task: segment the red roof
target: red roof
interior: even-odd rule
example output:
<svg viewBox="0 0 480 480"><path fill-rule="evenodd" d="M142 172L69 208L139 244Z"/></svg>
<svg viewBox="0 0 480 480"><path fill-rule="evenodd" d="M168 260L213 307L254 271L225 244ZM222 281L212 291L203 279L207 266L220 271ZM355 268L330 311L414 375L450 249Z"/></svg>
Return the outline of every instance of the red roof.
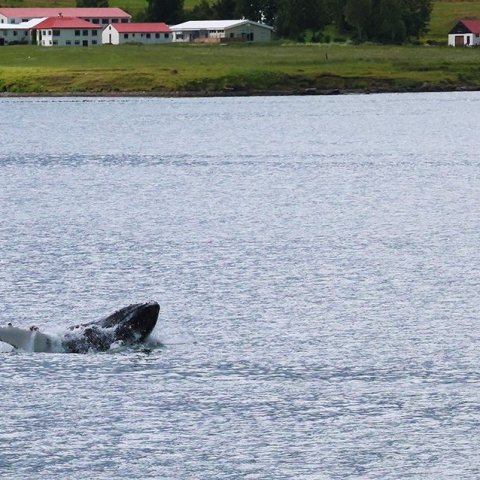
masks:
<svg viewBox="0 0 480 480"><path fill-rule="evenodd" d="M476 34L480 34L480 20L474 19L461 19L460 22L472 33Z"/></svg>
<svg viewBox="0 0 480 480"><path fill-rule="evenodd" d="M35 29L103 29L105 26L97 25L85 20L73 17L57 17L48 18L36 25Z"/></svg>
<svg viewBox="0 0 480 480"><path fill-rule="evenodd" d="M65 17L90 18L132 18L129 14L119 8L114 7L102 8L69 8L58 7L54 8L0 8L0 14L9 17L37 18L48 17L55 17L61 14Z"/></svg>
<svg viewBox="0 0 480 480"><path fill-rule="evenodd" d="M159 22L154 23L120 23L112 24L112 27L116 29L120 33L167 33L172 32L170 28L167 24Z"/></svg>

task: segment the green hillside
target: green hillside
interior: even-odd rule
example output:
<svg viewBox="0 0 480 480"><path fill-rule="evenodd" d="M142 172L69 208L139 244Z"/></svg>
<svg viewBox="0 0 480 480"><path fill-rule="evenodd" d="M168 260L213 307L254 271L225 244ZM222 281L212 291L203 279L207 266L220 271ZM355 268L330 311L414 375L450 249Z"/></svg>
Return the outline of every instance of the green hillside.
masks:
<svg viewBox="0 0 480 480"><path fill-rule="evenodd" d="M480 18L480 0L461 1L455 0L435 0L430 25L430 30L426 36L427 39L430 39L446 41L446 35L458 19L466 17L476 17Z"/></svg>

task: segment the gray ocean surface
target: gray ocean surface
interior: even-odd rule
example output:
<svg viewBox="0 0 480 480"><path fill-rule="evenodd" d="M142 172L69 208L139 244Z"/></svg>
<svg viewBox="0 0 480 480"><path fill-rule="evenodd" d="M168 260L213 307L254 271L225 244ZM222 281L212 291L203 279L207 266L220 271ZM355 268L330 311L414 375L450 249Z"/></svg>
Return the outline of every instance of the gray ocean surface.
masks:
<svg viewBox="0 0 480 480"><path fill-rule="evenodd" d="M0 479L15 479L472 479L480 477L480 160L479 149L480 93L432 93L307 97L176 99L0 99L0 324L35 325L50 332L104 316L130 303L157 300L162 308L154 336L161 345L151 349L133 348L84 355L13 352L0 354Z"/></svg>

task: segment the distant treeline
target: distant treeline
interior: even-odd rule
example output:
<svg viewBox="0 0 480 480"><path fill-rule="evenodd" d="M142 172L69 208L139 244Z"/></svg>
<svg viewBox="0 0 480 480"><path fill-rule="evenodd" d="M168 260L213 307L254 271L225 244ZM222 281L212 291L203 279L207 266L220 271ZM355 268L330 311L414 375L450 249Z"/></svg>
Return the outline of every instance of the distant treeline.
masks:
<svg viewBox="0 0 480 480"><path fill-rule="evenodd" d="M308 33L309 41L330 41L330 36L325 33L325 27L333 25L336 32L348 36L358 42L372 41L383 43L401 43L419 38L427 30L432 8L432 0L201 0L191 9L184 9L184 0L147 0L147 9L137 20L160 21L173 24L188 20L231 19L245 18L274 26L276 35L280 37L303 41ZM93 6L100 3L108 5L108 0L77 0L78 6Z"/></svg>

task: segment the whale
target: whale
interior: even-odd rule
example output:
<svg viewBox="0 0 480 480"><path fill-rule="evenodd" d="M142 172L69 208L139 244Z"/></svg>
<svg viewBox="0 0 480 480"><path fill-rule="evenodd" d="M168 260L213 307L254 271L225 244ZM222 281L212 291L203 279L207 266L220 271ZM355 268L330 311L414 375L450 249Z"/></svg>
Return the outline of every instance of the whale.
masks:
<svg viewBox="0 0 480 480"><path fill-rule="evenodd" d="M66 331L60 334L53 334L40 331L37 327L33 326L27 329L16 327L11 324L0 328L0 341L9 344L15 349L31 352L68 353L104 352L110 349L112 345L127 346L144 343L155 327L160 313L160 305L156 302L133 304L116 311L112 314L99 320L79 324L68 327Z"/></svg>

